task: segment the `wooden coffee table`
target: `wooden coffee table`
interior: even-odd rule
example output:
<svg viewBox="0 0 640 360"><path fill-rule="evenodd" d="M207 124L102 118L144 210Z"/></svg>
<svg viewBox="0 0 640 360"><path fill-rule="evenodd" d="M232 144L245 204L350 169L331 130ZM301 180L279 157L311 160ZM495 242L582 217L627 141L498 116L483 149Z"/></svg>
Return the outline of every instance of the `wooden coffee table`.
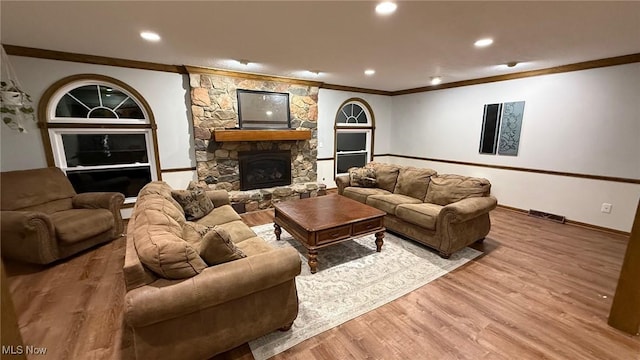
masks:
<svg viewBox="0 0 640 360"><path fill-rule="evenodd" d="M385 212L340 195L332 194L324 196L283 202L274 205L275 209L274 225L276 238L280 241L281 228L285 229L298 241L308 249L308 263L312 273L316 273L318 264L317 258L318 250L353 238L375 233L376 251L380 252L383 244L384 232L384 218Z"/></svg>

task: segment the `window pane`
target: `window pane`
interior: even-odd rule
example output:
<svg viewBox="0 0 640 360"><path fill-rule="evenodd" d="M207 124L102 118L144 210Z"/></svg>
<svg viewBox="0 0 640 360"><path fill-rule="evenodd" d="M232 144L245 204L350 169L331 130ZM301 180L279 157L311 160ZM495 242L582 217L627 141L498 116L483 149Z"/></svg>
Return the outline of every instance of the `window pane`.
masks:
<svg viewBox="0 0 640 360"><path fill-rule="evenodd" d="M346 123L347 119L347 118L343 112L344 108L339 111L336 121L336 123Z"/></svg>
<svg viewBox="0 0 640 360"><path fill-rule="evenodd" d="M100 106L100 101L98 95L98 89L97 85L89 85L83 86L69 91L69 94L73 95L77 99L86 105L87 107L92 108Z"/></svg>
<svg viewBox="0 0 640 360"><path fill-rule="evenodd" d="M143 186L151 181L151 172L150 167L146 167L119 169L88 170L74 171L68 171L67 176L77 193L90 192L118 192L122 193L127 197L136 197L138 193Z"/></svg>
<svg viewBox="0 0 640 360"><path fill-rule="evenodd" d="M103 108L96 108L91 111L89 115L89 118L117 118L116 114L113 111L109 109Z"/></svg>
<svg viewBox="0 0 640 360"><path fill-rule="evenodd" d="M89 111L89 109L78 102L67 94L65 94L59 102L56 107L56 117L69 117L86 118Z"/></svg>
<svg viewBox="0 0 640 360"><path fill-rule="evenodd" d="M348 169L352 167L363 167L366 163L366 153L359 153L355 154L337 154L337 173L339 174L343 173L347 173Z"/></svg>
<svg viewBox="0 0 640 360"><path fill-rule="evenodd" d="M144 119L144 115L140 107L129 97L116 111L116 112L120 118L129 119Z"/></svg>
<svg viewBox="0 0 640 360"><path fill-rule="evenodd" d="M108 86L100 85L100 93L102 97L102 105L111 109L115 109L119 104L125 100L128 96L120 91L116 89L112 88Z"/></svg>
<svg viewBox="0 0 640 360"><path fill-rule="evenodd" d="M366 133L362 132L355 133L351 132L338 132L337 135L337 152L348 151L355 151L366 150Z"/></svg>
<svg viewBox="0 0 640 360"><path fill-rule="evenodd" d="M68 167L83 166L108 165L121 164L144 163L148 162L145 134L62 134L62 139Z"/></svg>

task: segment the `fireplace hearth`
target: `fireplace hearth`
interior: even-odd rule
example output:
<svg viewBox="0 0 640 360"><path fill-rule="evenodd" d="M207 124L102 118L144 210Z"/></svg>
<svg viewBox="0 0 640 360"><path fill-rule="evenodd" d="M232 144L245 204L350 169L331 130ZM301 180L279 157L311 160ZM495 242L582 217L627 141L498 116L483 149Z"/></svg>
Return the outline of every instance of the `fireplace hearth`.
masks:
<svg viewBox="0 0 640 360"><path fill-rule="evenodd" d="M290 185L291 183L291 150L270 150L268 151L244 151L238 152L240 186L240 190L248 190Z"/></svg>

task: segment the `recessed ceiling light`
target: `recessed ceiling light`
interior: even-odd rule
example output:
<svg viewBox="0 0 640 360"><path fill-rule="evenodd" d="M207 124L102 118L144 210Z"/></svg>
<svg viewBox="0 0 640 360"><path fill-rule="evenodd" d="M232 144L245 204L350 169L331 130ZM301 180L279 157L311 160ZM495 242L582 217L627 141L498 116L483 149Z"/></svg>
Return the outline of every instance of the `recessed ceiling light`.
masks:
<svg viewBox="0 0 640 360"><path fill-rule="evenodd" d="M142 38L148 41L153 41L155 42L160 40L161 38L157 33L145 31L146 32L141 32L140 35Z"/></svg>
<svg viewBox="0 0 640 360"><path fill-rule="evenodd" d="M249 65L250 62L248 60L244 59L240 59L236 61L242 65L246 65L245 66Z"/></svg>
<svg viewBox="0 0 640 360"><path fill-rule="evenodd" d="M437 85L441 83L443 78L435 76L437 77L432 77L431 80L431 85Z"/></svg>
<svg viewBox="0 0 640 360"><path fill-rule="evenodd" d="M368 69L364 71L365 75L366 75L370 76L375 74L375 70L371 69Z"/></svg>
<svg viewBox="0 0 640 360"><path fill-rule="evenodd" d="M518 62L512 61L514 62L509 62L505 64L507 67L512 68L518 65Z"/></svg>
<svg viewBox="0 0 640 360"><path fill-rule="evenodd" d="M484 38L486 39L481 39L476 41L474 44L477 47L485 47L490 45L493 43L493 39L489 38Z"/></svg>
<svg viewBox="0 0 640 360"><path fill-rule="evenodd" d="M380 14L381 15L388 15L394 12L397 8L397 4L391 1L385 1L378 4L375 9L376 13Z"/></svg>

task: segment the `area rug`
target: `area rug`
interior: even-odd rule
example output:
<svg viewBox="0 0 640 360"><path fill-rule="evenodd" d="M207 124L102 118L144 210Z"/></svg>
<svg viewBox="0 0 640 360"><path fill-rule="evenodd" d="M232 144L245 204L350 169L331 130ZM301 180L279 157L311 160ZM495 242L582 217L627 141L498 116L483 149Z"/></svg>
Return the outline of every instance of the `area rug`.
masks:
<svg viewBox="0 0 640 360"><path fill-rule="evenodd" d="M284 351L303 341L396 299L430 282L479 256L481 252L470 248L466 248L453 254L450 259L443 259L434 252L412 241L406 240L389 233L385 233L384 244L380 253L376 253L375 237L372 235L341 243L318 251L318 272L311 275L307 260L307 250L282 228L281 241L276 241L272 223L251 228L260 236L275 247L293 246L300 252L302 261L302 273L296 279L299 302L299 314L291 329L285 332L276 331L248 343L256 360L266 359Z"/></svg>

